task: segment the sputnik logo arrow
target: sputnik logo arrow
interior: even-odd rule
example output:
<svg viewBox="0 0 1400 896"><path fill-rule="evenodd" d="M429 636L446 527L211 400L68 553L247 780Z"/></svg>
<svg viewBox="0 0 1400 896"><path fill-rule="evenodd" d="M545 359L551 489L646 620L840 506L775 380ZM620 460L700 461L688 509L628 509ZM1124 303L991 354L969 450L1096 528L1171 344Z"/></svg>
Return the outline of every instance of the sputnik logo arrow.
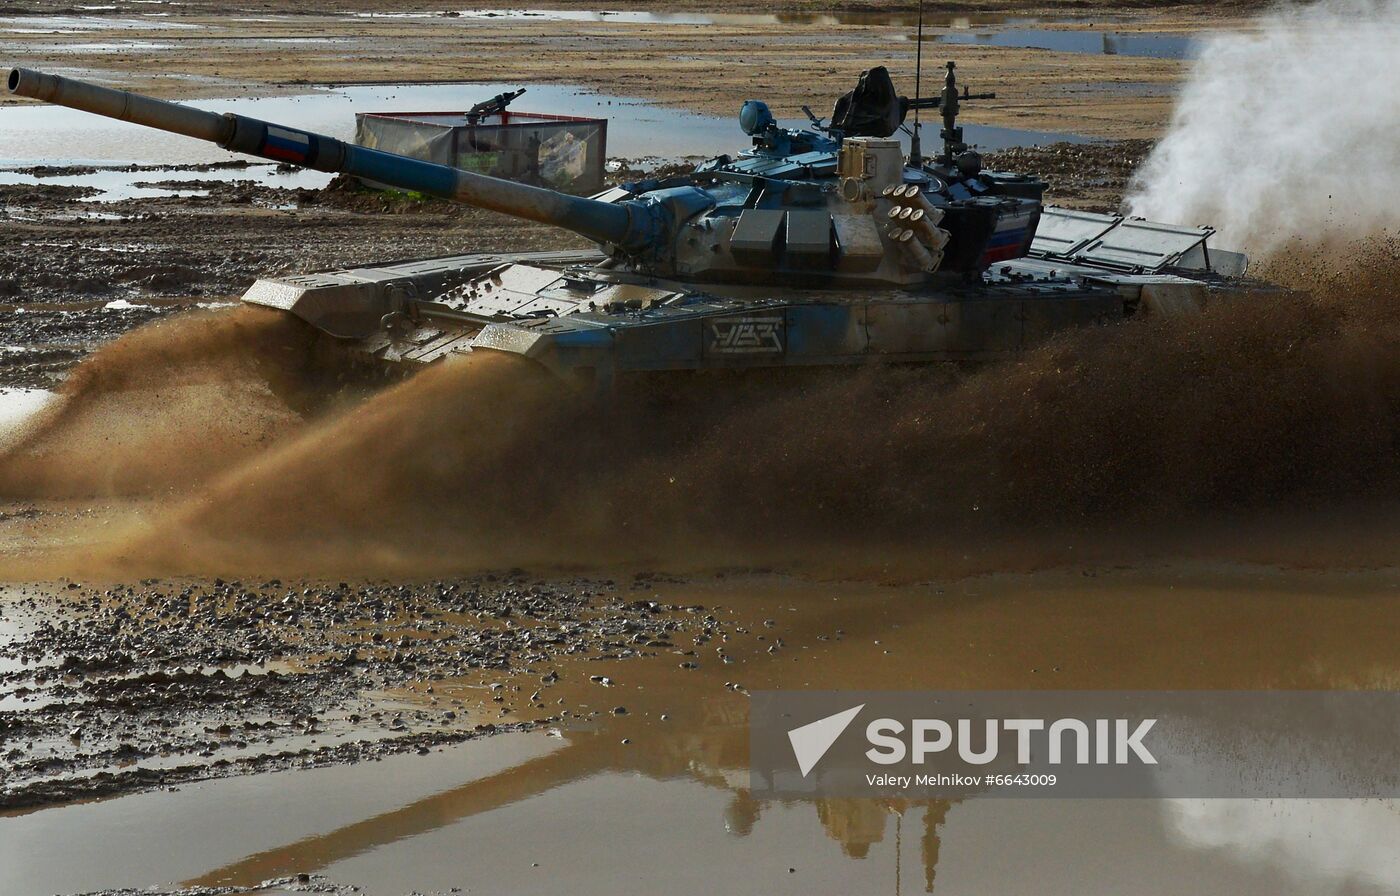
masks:
<svg viewBox="0 0 1400 896"><path fill-rule="evenodd" d="M804 779L866 705L862 704L789 731L788 736L801 773Z"/></svg>

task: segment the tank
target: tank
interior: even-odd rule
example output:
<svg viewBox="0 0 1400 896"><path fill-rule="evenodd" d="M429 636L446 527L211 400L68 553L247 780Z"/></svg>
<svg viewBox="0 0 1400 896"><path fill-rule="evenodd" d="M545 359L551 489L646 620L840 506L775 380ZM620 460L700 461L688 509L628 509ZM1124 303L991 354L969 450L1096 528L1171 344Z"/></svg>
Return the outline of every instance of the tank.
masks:
<svg viewBox="0 0 1400 896"><path fill-rule="evenodd" d="M242 301L287 311L370 359L412 367L475 351L507 352L532 360L572 385L606 387L622 376L663 371L986 361L1013 355L1066 328L1109 323L1142 314L1182 314L1263 288L1244 279L1245 257L1207 247L1213 230L1057 208L1041 203L1047 185L1034 176L987 170L956 122L962 102L981 98L959 88L951 61L938 97L902 97L883 66L866 70L825 121L807 109L809 128L782 128L765 102L744 102L738 122L751 147L709 160L685 176L620 184L592 197L579 197L349 144L338 139L234 114L219 114L27 69L13 68L6 83L10 94L59 104L212 142L231 151L429 194L572 231L597 244L595 250L513 254L479 253L258 280ZM912 110L938 110L942 151L924 159L916 126L907 156L897 136Z"/></svg>

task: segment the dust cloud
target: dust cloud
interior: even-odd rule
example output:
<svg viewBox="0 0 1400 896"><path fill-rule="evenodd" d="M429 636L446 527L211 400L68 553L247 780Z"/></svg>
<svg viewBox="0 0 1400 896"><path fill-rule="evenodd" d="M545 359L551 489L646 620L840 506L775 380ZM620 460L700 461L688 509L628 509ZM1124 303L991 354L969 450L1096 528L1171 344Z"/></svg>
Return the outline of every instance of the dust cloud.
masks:
<svg viewBox="0 0 1400 896"><path fill-rule="evenodd" d="M849 574L895 557L948 557L1071 533L1195 532L1243 518L1332 511L1354 501L1389 507L1400 492L1400 307L1394 289L1400 258L1395 243L1379 241L1342 270L1292 256L1277 277L1307 279L1313 296L1267 296L1220 305L1197 317L1136 320L1118 327L1069 333L1013 361L964 375L937 368L868 368L806 375L690 376L631 384L611 403L586 401L523 360L483 353L438 366L333 413L302 413L280 396L298 389L273 382L307 375L285 356L297 340L265 339L266 320L235 315L209 321L200 369L234 379L214 400L172 401L162 388L114 406L112 385L147 368L114 360L141 357L142 333L95 357L75 379L60 419L117 457L95 474L51 422L38 438L49 453L30 451L0 461L4 492L73 494L78 486L165 491L168 497L148 530L96 553L118 567L169 572L417 573L512 565L599 566L613 563L815 565ZM203 415L194 425L179 419L190 408Z"/></svg>
<svg viewBox="0 0 1400 896"><path fill-rule="evenodd" d="M1301 244L1336 244L1400 227L1400 68L1400 0L1329 0L1320 3L1280 6L1259 18L1256 29L1207 37L1180 94L1168 132L1137 174L1125 203L1129 213L1163 221L1217 226L1219 246L1261 253Z"/></svg>
<svg viewBox="0 0 1400 896"><path fill-rule="evenodd" d="M0 461L0 493L10 499L118 496L184 488L275 440L302 422L296 392L306 383L305 370L312 363L314 342L308 330L273 312L249 307L230 312L198 312L154 324L121 338L78 367L61 388L57 399L10 437Z"/></svg>

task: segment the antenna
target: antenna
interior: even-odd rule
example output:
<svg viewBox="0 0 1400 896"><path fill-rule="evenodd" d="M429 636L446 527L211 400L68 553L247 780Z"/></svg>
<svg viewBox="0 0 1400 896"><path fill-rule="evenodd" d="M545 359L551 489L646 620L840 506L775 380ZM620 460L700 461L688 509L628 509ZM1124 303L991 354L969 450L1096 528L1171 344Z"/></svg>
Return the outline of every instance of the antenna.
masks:
<svg viewBox="0 0 1400 896"><path fill-rule="evenodd" d="M916 41L916 82L914 94L916 98L921 97L921 71L924 0L920 0L918 10L918 19ZM921 168L923 163L921 149L919 113L919 106L915 103L914 114L914 121L910 148L909 163L912 167Z"/></svg>

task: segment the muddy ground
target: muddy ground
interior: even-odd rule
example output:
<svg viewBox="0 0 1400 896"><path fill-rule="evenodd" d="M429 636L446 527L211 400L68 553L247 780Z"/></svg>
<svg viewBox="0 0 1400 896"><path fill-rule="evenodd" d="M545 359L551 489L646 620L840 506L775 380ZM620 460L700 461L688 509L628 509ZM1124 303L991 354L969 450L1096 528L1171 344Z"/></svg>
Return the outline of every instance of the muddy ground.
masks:
<svg viewBox="0 0 1400 896"><path fill-rule="evenodd" d="M0 358L0 380L6 386L50 387L77 358L105 340L157 317L203 304L232 302L260 276L304 272L470 251L581 245L577 238L530 224L445 203L386 197L349 186L314 191L268 189L250 181L244 184L207 184L208 198L168 198L89 203L68 188L0 187L4 228L0 238L0 290L4 291L0 343L13 348Z"/></svg>
<svg viewBox="0 0 1400 896"><path fill-rule="evenodd" d="M653 574L641 573L620 584L611 580L535 580L520 570L459 580L394 584L259 581L188 581L25 588L12 591L4 606L5 624L26 632L0 654L0 750L6 765L0 811L177 784L219 775L364 760L406 750L426 753L431 747L497 732L550 723L586 722L604 711L624 714L626 706L582 710L559 707L554 685L596 661L671 654L679 664L697 667L698 650L715 639L728 640L728 626L703 606L673 606L653 600Z"/></svg>

